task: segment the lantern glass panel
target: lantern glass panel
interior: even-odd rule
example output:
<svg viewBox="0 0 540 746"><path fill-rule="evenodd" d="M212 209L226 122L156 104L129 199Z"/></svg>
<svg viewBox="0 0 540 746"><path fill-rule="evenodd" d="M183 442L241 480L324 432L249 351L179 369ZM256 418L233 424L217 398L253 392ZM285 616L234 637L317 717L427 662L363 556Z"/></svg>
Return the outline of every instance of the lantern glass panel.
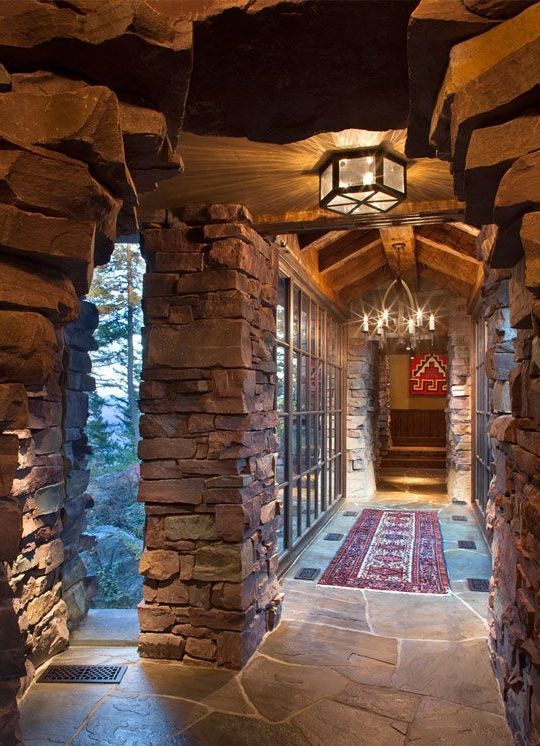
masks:
<svg viewBox="0 0 540 746"><path fill-rule="evenodd" d="M368 203L363 203L359 204L351 210L351 214L363 214L370 213L372 214L378 211Z"/></svg>
<svg viewBox="0 0 540 746"><path fill-rule="evenodd" d="M326 169L322 172L320 179L320 198L323 199L327 196L332 189L332 163L330 163Z"/></svg>
<svg viewBox="0 0 540 746"><path fill-rule="evenodd" d="M403 194L405 193L405 169L403 165L385 156L383 159L383 181L384 185Z"/></svg>
<svg viewBox="0 0 540 746"><path fill-rule="evenodd" d="M354 158L344 158L339 160L339 187L344 188L368 186L375 183L376 177L376 165L374 156L365 156Z"/></svg>

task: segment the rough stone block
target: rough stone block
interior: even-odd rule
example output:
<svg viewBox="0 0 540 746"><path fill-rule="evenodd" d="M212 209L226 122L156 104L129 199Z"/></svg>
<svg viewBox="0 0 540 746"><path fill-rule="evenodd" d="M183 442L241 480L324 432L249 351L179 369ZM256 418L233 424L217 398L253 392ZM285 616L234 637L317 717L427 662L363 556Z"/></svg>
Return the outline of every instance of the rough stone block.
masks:
<svg viewBox="0 0 540 746"><path fill-rule="evenodd" d="M52 372L57 344L56 336L52 324L40 314L31 312L20 312L0 310L0 382L16 382L31 385L43 385L50 376Z"/></svg>

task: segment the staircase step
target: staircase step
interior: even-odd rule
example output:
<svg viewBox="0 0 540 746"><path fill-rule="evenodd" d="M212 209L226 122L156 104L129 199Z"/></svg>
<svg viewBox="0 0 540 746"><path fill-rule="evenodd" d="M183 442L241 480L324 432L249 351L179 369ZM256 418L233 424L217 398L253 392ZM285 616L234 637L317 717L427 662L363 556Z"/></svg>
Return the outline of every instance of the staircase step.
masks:
<svg viewBox="0 0 540 746"><path fill-rule="evenodd" d="M421 469L446 469L446 459L417 459L387 458L383 458L381 461L381 468L388 468Z"/></svg>

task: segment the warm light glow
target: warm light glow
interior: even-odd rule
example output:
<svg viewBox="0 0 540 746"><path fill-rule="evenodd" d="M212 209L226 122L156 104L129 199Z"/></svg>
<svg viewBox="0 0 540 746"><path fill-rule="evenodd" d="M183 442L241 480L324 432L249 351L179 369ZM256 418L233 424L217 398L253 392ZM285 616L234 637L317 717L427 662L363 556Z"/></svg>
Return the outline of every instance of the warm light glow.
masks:
<svg viewBox="0 0 540 746"><path fill-rule="evenodd" d="M413 333L414 335L415 327L415 320L412 318L411 317L408 321L408 333L412 335Z"/></svg>
<svg viewBox="0 0 540 746"><path fill-rule="evenodd" d="M429 317L429 331L435 331L435 318L433 313L431 313Z"/></svg>
<svg viewBox="0 0 540 746"><path fill-rule="evenodd" d="M373 172L369 171L370 172L365 173L363 177L363 185L369 185L374 183L374 176Z"/></svg>
<svg viewBox="0 0 540 746"><path fill-rule="evenodd" d="M368 333L369 331L369 322L368 315L366 314L364 314L362 327L362 331Z"/></svg>
<svg viewBox="0 0 540 746"><path fill-rule="evenodd" d="M416 323L418 327L421 327L422 326L423 318L423 314L421 309L419 308L418 307L416 314Z"/></svg>
<svg viewBox="0 0 540 746"><path fill-rule="evenodd" d="M384 309L382 315L382 324L386 327L390 326L389 325L389 313L388 309Z"/></svg>

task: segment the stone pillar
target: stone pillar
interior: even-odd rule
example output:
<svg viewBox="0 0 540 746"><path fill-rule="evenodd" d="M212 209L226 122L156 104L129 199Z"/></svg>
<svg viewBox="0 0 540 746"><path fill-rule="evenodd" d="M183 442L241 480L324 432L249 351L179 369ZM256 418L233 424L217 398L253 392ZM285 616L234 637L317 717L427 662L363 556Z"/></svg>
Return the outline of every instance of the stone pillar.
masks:
<svg viewBox="0 0 540 746"><path fill-rule="evenodd" d="M65 328L63 392L64 396L63 437L65 496L62 539L64 546L64 561L62 569L62 596L67 606L69 630L76 628L88 610L93 578L86 576L85 567L79 555L86 525L85 512L93 505L92 498L86 492L89 481L88 457L90 449L85 431L88 417L88 392L95 390L95 379L90 375L91 363L89 351L97 348L93 333L99 323L97 308L91 303L83 301L77 319Z"/></svg>
<svg viewBox="0 0 540 746"><path fill-rule="evenodd" d="M391 431L390 389L390 359L387 352L383 352L379 356L378 382L379 394L378 442L379 447L378 452L379 457L377 466L380 467L380 456L385 455L389 452L392 444Z"/></svg>
<svg viewBox="0 0 540 746"><path fill-rule="evenodd" d="M471 318L466 312L466 303L456 299L452 311L448 333L448 358L449 362L448 379L447 420L447 471L448 493L451 500L463 500L470 503L472 498L471 467L472 428L471 415L471 354L472 330Z"/></svg>
<svg viewBox="0 0 540 746"><path fill-rule="evenodd" d="M142 461L139 499L145 502L147 520L141 570L145 577L143 602L138 609L141 628L140 649L142 656L177 659L195 665L212 665L239 668L248 660L264 636L278 622L280 607L276 535L279 507L275 493L276 416L274 410L275 364L273 360L274 316L277 288L277 249L253 231L248 213L240 206L214 205L183 210L180 218L169 216L169 227L149 227L142 233L142 251L148 263L142 298L145 318L140 457Z"/></svg>
<svg viewBox="0 0 540 746"><path fill-rule="evenodd" d="M359 328L349 329L347 354L347 497L369 500L374 495L376 488L377 435L378 427L378 351L377 344L369 340Z"/></svg>

